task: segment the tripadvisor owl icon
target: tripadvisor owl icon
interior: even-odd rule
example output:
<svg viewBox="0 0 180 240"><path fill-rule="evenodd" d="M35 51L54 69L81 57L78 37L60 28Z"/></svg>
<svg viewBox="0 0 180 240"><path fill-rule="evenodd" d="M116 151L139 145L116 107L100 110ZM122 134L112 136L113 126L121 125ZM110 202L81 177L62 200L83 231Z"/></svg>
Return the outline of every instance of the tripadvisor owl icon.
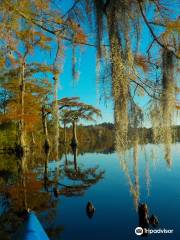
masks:
<svg viewBox="0 0 180 240"><path fill-rule="evenodd" d="M138 235L142 235L143 233L143 228L139 227L136 227L135 230L135 234Z"/></svg>

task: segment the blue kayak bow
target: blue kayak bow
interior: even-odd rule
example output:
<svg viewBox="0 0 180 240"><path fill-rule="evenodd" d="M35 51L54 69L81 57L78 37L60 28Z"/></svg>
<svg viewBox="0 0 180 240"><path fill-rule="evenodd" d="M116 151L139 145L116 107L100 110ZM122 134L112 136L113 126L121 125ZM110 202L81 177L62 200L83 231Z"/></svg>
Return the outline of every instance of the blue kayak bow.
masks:
<svg viewBox="0 0 180 240"><path fill-rule="evenodd" d="M15 237L15 240L49 240L48 236L47 235L39 221L36 216L34 212L29 212L27 218L23 224L20 228Z"/></svg>

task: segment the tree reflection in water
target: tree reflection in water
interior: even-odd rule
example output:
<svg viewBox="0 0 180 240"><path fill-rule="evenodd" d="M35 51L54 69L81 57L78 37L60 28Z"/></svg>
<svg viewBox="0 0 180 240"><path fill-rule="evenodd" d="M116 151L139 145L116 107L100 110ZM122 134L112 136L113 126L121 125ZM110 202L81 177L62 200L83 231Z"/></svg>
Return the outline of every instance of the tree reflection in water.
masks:
<svg viewBox="0 0 180 240"><path fill-rule="evenodd" d="M149 159L147 157L146 151L144 152L145 162L145 175L146 183L147 195L150 196L150 187L151 181L150 174L149 163Z"/></svg>
<svg viewBox="0 0 180 240"><path fill-rule="evenodd" d="M56 206L60 197L63 196L69 197L74 196L82 196L88 188L101 180L104 176L104 171L100 170L98 166L87 168L78 164L77 152L78 153L77 147L73 149L73 161L68 161L67 157L64 161L60 160L60 167L56 167L55 171L49 168L49 161L53 158L54 154L49 151L41 153L37 152L25 153L18 158L12 155L0 155L1 160L0 163L0 188L1 192L0 197L0 235L3 240L10 239L22 222L25 211L29 208L37 213L43 225L47 226L46 231L50 237L59 237L61 232L64 230L62 226L53 227L53 223L57 213ZM41 214L41 213L43 213L43 218Z"/></svg>
<svg viewBox="0 0 180 240"><path fill-rule="evenodd" d="M139 222L139 226L143 228L144 229L147 229L151 227L155 228L159 225L158 219L154 214L150 215L149 216L149 211L147 203L142 203L142 201L140 197L140 192L139 171L139 161L138 156L139 140L137 132L135 132L133 137L132 144L130 147L132 146L133 155L133 171L131 171L131 167L132 167L128 162L129 156L127 156L126 151L128 149L124 149L124 151L119 152L120 162L121 167L125 174L126 175L129 186L130 193L131 193L133 198L135 209L138 215ZM145 147L143 145L142 147L144 152L145 164L145 179L147 192L147 196L150 196L150 181L149 164L149 160L147 156ZM142 236L146 236L148 234L144 231L144 232ZM131 176L131 172L133 173L133 176Z"/></svg>
<svg viewBox="0 0 180 240"><path fill-rule="evenodd" d="M10 155L9 158L13 158L13 164L10 173L8 172L9 177L13 177L10 182L8 180L6 184L2 177L0 184L1 192L1 196L3 196L3 200L0 204L6 206L1 213L0 220L0 235L2 240L10 239L17 229L22 222L25 211L29 208L35 211L37 214L43 211L48 212L47 217L41 219L41 222L52 222L55 216L55 208L57 202L52 199L51 194L45 191L42 191L44 183L43 179L39 179L37 176L37 172L33 170L32 164L30 166L29 155L25 153L18 159L14 158ZM53 229L50 233L55 234L55 232L59 233L62 228L60 225L57 229Z"/></svg>
<svg viewBox="0 0 180 240"><path fill-rule="evenodd" d="M61 175L67 179L69 184L63 184L60 179L58 174L52 181L51 181L54 186L53 190L55 198L61 195L64 195L68 197L73 196L80 196L84 194L86 189L88 189L91 185L95 184L104 177L104 171L100 170L98 166L91 168L85 168L85 169L79 166L78 167L77 159L77 155L78 151L77 146L73 146L72 148L73 156L73 162L67 160L67 156L66 156L64 165L61 165L64 167L58 171L62 174Z"/></svg>
<svg viewBox="0 0 180 240"><path fill-rule="evenodd" d="M120 159L120 163L121 167L125 174L126 175L129 186L130 191L133 197L134 205L136 210L138 209L139 197L139 181L138 164L139 164L138 157L138 147L139 141L137 132L134 132L134 137L132 141L133 155L133 178L132 178L130 173L131 171L130 167L128 162L129 156L127 156L126 147L127 147L126 145L124 149L121 148L118 152ZM134 180L132 179L134 178ZM117 149L118 151L118 148Z"/></svg>

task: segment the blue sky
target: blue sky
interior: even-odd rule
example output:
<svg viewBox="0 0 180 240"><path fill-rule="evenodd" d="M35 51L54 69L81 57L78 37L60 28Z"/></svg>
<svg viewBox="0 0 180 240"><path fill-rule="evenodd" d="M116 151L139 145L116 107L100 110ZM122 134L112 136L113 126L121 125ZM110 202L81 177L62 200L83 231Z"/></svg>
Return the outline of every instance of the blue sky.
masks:
<svg viewBox="0 0 180 240"><path fill-rule="evenodd" d="M101 102L100 100L97 93L96 76L96 53L95 48L91 47L86 47L80 57L80 61L79 66L80 76L78 80L73 81L72 71L71 54L71 49L67 50L66 53L67 54L65 59L63 72L60 78L61 86L59 90L59 98L64 97L79 96L81 100L82 101L88 104L91 104L98 108L100 108L102 112L102 119L99 119L98 122L112 122L113 120L113 109L112 102L110 101L106 103L102 100Z"/></svg>
<svg viewBox="0 0 180 240"><path fill-rule="evenodd" d="M102 118L97 119L97 123L104 122L113 122L113 106L112 101L105 102L102 98L101 102L97 92L99 91L96 82L96 49L93 47L85 47L81 46L81 56L77 58L80 75L77 81L73 82L72 69L72 49L70 48L65 49L65 59L63 68L63 72L61 75L60 79L59 98L76 96L80 97L80 100L88 104L90 104L102 110ZM66 12L72 4L74 2L71 0L62 1L63 7L63 11ZM91 30L85 27L88 35Z"/></svg>
<svg viewBox="0 0 180 240"><path fill-rule="evenodd" d="M79 79L75 82L73 82L72 69L72 49L67 47L65 50L65 60L63 66L63 72L60 77L60 85L58 94L59 98L66 97L79 96L81 100L86 103L94 105L96 107L101 109L102 113L102 118L97 120L97 122L114 122L113 104L113 100L106 101L102 98L100 102L100 96L96 93L100 92L101 95L101 89L98 89L96 82L96 49L93 47L83 46L81 56L77 57L80 61L78 65L80 75ZM147 47L147 42L149 42L149 35L146 28L142 31L144 32L143 36L143 40L140 46L140 51L144 52ZM142 106L146 104L149 99L150 98L138 97L136 99L138 103ZM64 10L68 9L72 0L67 0L64 6ZM90 30L86 28L86 32L90 33L89 32Z"/></svg>
<svg viewBox="0 0 180 240"><path fill-rule="evenodd" d="M78 68L77 69L80 74L78 79L76 80L73 79L72 68L72 49L68 43L69 47L64 48L64 55L61 66L62 71L59 78L58 98L69 97L79 97L82 102L93 105L94 107L99 108L102 112L102 118L97 118L97 123L106 122L113 122L113 107L112 100L106 101L102 98L101 100L97 93L100 89L98 90L96 82L96 51L95 47L82 47L80 57L78 53L76 57L78 59L77 64ZM56 45L55 47L53 43L53 49L51 54L49 53L36 50L33 56L30 57L29 61L35 60L39 62L42 62L46 64L52 64L54 59L54 55L56 50ZM41 77L47 77L51 81L53 75L45 73L42 75L40 74Z"/></svg>
<svg viewBox="0 0 180 240"><path fill-rule="evenodd" d="M101 102L97 93L97 89L100 93L102 89L98 89L96 82L96 51L94 47L81 47L82 51L81 55L78 59L81 61L78 63L78 67L80 74L79 79L75 82L73 82L72 69L72 49L69 43L64 52L64 61L62 67L63 71L60 77L60 84L58 92L58 96L59 98L76 96L80 97L80 100L88 104L91 104L98 108L100 108L102 112L102 119L100 119L96 122L113 122L113 106L112 101L105 102L102 98ZM149 44L152 40L152 38L147 27L143 24L141 40L140 45L140 52L145 53L147 49ZM149 97L145 96L141 97L139 96L135 98L135 99L141 107L146 107L148 100L149 102ZM62 1L64 13L71 5L73 0ZM53 60L53 56L50 60L49 58L49 53L44 53L44 61L49 63ZM148 17L150 19L152 15L152 8L149 12ZM155 48L154 54L156 57L159 48ZM41 58L41 62L43 53L38 57L36 52L36 58ZM89 33L89 28L85 30ZM51 53L54 54L55 50ZM160 33L162 29L158 32ZM148 122L145 123L148 125Z"/></svg>
<svg viewBox="0 0 180 240"><path fill-rule="evenodd" d="M78 65L80 73L80 77L77 81L73 83L72 68L72 49L70 48L65 50L65 60L63 66L63 72L60 77L59 98L66 97L79 96L82 101L95 106L96 107L101 109L102 113L102 118L97 120L97 122L113 122L114 115L113 110L113 104L112 100L106 101L103 98L100 102L100 98L96 92L101 92L96 83L96 51L94 47L90 47L84 46L86 47L82 47L82 52L80 58L79 56L80 62ZM147 44L149 43L150 37L149 33L146 27L143 30L143 37L140 46L140 51L143 52L147 49ZM136 101L142 106L145 106L149 99L148 97L142 97L138 96L140 97L136 97Z"/></svg>

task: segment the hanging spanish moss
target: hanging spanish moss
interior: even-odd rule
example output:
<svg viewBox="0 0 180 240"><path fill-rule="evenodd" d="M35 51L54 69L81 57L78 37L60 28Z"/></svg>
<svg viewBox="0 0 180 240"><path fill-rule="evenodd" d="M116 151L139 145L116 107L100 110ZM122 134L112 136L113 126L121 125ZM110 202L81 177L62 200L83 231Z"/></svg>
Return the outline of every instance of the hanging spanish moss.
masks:
<svg viewBox="0 0 180 240"><path fill-rule="evenodd" d="M121 150L126 148L127 143L128 121L128 113L127 109L128 105L128 81L127 76L125 70L125 62L122 57L121 42L120 35L119 37L117 26L117 14L115 8L116 7L113 7L108 16L109 39L110 43L111 51L112 76L112 90L114 101L114 115L116 131L116 146L117 150L121 151Z"/></svg>
<svg viewBox="0 0 180 240"><path fill-rule="evenodd" d="M156 145L157 144L161 142L162 134L163 136L162 129L163 129L162 126L162 115L161 108L159 104L159 101L154 100L152 104L152 106L150 106L151 110L150 111L150 115L152 127L153 133L153 141Z"/></svg>
<svg viewBox="0 0 180 240"><path fill-rule="evenodd" d="M165 49L163 50L162 59L162 94L160 99L160 103L157 101L154 102L153 107L151 113L151 117L153 129L153 139L155 143L159 143L160 142L164 144L165 152L165 158L169 167L170 166L172 165L171 154L171 144L173 140L173 132L172 128L173 122L173 118L175 111L176 102L175 95L174 69L174 57L171 51Z"/></svg>
<svg viewBox="0 0 180 240"><path fill-rule="evenodd" d="M76 57L81 53L78 53L77 55L77 47L74 43L72 46L72 71L73 83L75 86L75 82L78 81L80 74L78 70L79 66L78 67L79 63L79 58Z"/></svg>
<svg viewBox="0 0 180 240"><path fill-rule="evenodd" d="M161 102L162 109L163 115L163 120L164 126L168 127L171 126L172 122L172 118L175 108L175 92L174 73L174 63L173 58L174 60L173 54L171 51L164 49L163 51L162 60L163 58L162 69L163 73L162 80L163 92Z"/></svg>
<svg viewBox="0 0 180 240"><path fill-rule="evenodd" d="M72 72L73 80L77 79L76 78L76 47L74 43L72 46Z"/></svg>
<svg viewBox="0 0 180 240"><path fill-rule="evenodd" d="M164 129L163 136L165 147L165 158L169 166L171 166L171 146L173 134L172 129L172 121L175 110L176 103L175 98L175 93L174 72L174 57L171 51L164 49L162 58L163 60L162 66L163 74L162 78L163 92L161 102L162 111L163 123L163 131Z"/></svg>
<svg viewBox="0 0 180 240"><path fill-rule="evenodd" d="M151 81L147 79L152 66L156 66L156 69L160 69L158 63L152 63L150 59L154 59L149 52L156 39L150 45L147 51L148 58L138 53L139 38L142 28L141 18L144 21L153 37L155 38L153 31L149 25L146 16L146 6L148 2L144 1L135 1L127 0L123 1L115 0L94 0L93 2L95 10L97 43L97 65L99 70L99 65L107 70L111 69L110 76L103 80L105 85L108 83L108 78L111 78L112 93L114 104L115 137L116 147L117 151L121 152L127 149L128 141L128 128L135 119L132 117L134 108L129 108L129 105L134 97L132 97L132 88L130 87L130 83L138 84L135 87L134 96L137 95L138 88L154 99L154 103L151 109L151 117L152 121L154 142L158 143L163 141L166 151L166 159L169 166L171 164L169 147L172 141L172 132L171 128L175 101L175 86L173 78L174 68L174 53L172 49L169 51L166 42L157 41L158 45L163 49L162 60L162 89L157 84L159 80L156 73L156 79ZM105 41L109 46L109 60L105 63L103 49ZM137 71L138 66L142 71ZM154 68L151 76L154 76ZM141 74L143 69L145 75ZM133 42L129 41L133 38ZM101 73L98 72L99 77ZM134 127L139 127L138 125Z"/></svg>
<svg viewBox="0 0 180 240"><path fill-rule="evenodd" d="M96 18L97 24L97 30L96 28L97 36L97 57L99 60L102 56L101 42L103 35L103 12L102 10L104 6L104 1L102 0L98 0L100 1L94 1L95 7Z"/></svg>
<svg viewBox="0 0 180 240"><path fill-rule="evenodd" d="M161 107L163 106L156 104L158 105L155 105L151 112L151 118L153 134L153 142L156 144L163 143L165 152L165 156L164 156L168 166L170 167L172 165L171 154L171 146L173 138L173 133L170 123L168 126L167 124L167 120L164 120L163 112Z"/></svg>
<svg viewBox="0 0 180 240"><path fill-rule="evenodd" d="M133 20L136 24L136 28L138 23L137 19L139 18L139 12L136 4L131 1L121 1L121 4L118 0L106 1L101 0L99 1L94 1L94 4L96 12L96 22L97 26L96 30L97 34L97 53L98 63L106 58L103 51L103 38L108 39L110 47L108 54L109 54L109 65L107 61L104 67L108 70L110 64L111 71L112 93L114 104L114 117L116 133L116 149L121 152L127 149L128 138L127 140L129 122L128 113L128 104L130 100L129 93L130 93L129 78L130 73L133 69L134 59L131 48L130 35L131 29L133 25ZM107 84L109 76L108 78L107 76L105 84ZM136 11L136 16L132 13Z"/></svg>

